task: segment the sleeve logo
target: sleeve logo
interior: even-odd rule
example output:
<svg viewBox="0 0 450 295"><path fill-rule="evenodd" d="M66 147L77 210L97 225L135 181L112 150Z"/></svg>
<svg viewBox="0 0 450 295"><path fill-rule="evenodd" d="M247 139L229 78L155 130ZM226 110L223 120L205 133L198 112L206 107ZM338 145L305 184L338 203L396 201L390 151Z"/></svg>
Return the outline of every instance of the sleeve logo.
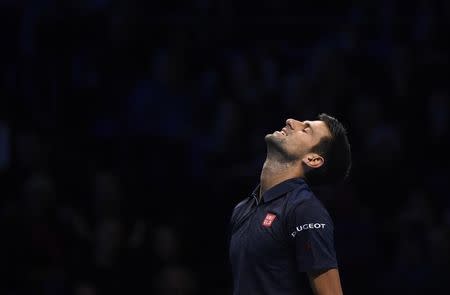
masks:
<svg viewBox="0 0 450 295"><path fill-rule="evenodd" d="M264 220L263 221L262 225L265 227L271 227L272 224L276 217L276 215L272 213L267 213L267 214Z"/></svg>
<svg viewBox="0 0 450 295"><path fill-rule="evenodd" d="M297 226L295 231L290 234L292 235L290 236L295 237L297 233L303 231L303 230L316 229L324 229L325 225L326 224L320 223L308 223L310 224L305 224Z"/></svg>

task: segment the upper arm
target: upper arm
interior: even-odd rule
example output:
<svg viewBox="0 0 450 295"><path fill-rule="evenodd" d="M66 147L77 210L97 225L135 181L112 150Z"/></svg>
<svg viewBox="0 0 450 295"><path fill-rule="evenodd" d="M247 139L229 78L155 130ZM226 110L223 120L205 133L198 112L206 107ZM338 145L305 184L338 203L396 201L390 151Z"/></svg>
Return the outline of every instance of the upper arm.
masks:
<svg viewBox="0 0 450 295"><path fill-rule="evenodd" d="M290 238L294 245L297 267L300 272L313 272L328 269L336 268L338 267L334 244L334 229L332 220L325 209L314 202L307 202L297 207L291 213L288 219L288 229L290 234Z"/></svg>
<svg viewBox="0 0 450 295"><path fill-rule="evenodd" d="M308 277L313 291L315 295L342 295L343 293L340 280L339 272L337 268L332 268L327 270L319 272L308 272Z"/></svg>

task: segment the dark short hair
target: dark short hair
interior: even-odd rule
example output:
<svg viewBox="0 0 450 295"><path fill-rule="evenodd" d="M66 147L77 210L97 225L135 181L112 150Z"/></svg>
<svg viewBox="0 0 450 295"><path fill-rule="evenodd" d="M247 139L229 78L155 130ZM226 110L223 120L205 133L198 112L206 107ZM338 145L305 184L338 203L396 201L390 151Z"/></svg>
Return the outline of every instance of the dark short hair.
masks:
<svg viewBox="0 0 450 295"><path fill-rule="evenodd" d="M332 136L322 138L310 151L320 155L325 159L324 163L321 167L313 169L306 169L305 173L305 177L308 182L313 185L318 185L337 184L344 181L349 175L352 163L351 154L351 149L346 128L336 118L324 113L318 114L318 119L324 122L328 128Z"/></svg>

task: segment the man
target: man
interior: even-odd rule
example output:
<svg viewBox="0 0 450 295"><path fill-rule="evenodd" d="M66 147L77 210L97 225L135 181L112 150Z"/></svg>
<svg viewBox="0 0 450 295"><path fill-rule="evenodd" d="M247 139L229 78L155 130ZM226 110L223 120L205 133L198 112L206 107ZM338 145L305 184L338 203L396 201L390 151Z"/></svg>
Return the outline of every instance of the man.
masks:
<svg viewBox="0 0 450 295"><path fill-rule="evenodd" d="M300 277L302 272L307 273L312 291L317 295L341 295L342 291L334 245L333 230L333 223L326 209L311 190L310 185L335 184L345 179L350 171L351 163L350 146L345 128L337 119L326 114L320 114L316 120L310 121L286 120L286 125L282 130L266 135L267 154L260 176L260 182L251 195L234 208L231 219L230 257L233 280L233 295L300 295L302 289Z"/></svg>

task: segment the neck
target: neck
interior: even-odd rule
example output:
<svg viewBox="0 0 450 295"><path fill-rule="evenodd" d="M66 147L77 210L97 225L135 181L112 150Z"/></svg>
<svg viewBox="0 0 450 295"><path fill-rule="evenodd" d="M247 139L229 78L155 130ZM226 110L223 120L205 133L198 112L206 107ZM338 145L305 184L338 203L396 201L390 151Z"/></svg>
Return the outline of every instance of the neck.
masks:
<svg viewBox="0 0 450 295"><path fill-rule="evenodd" d="M278 184L286 180L303 176L303 172L297 163L282 163L269 158L266 158L265 162L264 162L260 177L260 186L259 199L268 190Z"/></svg>

